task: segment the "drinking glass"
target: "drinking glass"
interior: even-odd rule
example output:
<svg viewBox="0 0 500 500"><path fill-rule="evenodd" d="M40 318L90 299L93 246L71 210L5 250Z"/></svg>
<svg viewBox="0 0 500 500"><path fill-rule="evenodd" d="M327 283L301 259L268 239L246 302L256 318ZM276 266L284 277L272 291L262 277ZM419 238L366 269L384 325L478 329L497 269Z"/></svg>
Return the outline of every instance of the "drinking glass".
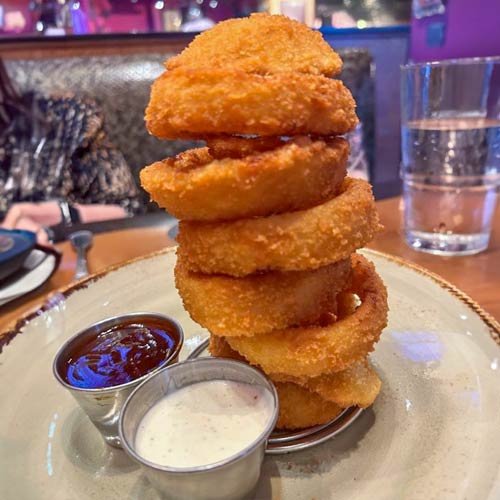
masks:
<svg viewBox="0 0 500 500"><path fill-rule="evenodd" d="M407 244L416 250L442 255L468 255L483 251L488 247L500 179L500 58L477 58L408 65L402 67L401 93L402 105L401 131L402 135L402 157L401 174L403 182L404 212L404 231Z"/></svg>
<svg viewBox="0 0 500 500"><path fill-rule="evenodd" d="M306 6L305 4L305 0L281 0L280 5L281 13L286 16L292 19L296 20L300 22L305 22L305 10Z"/></svg>

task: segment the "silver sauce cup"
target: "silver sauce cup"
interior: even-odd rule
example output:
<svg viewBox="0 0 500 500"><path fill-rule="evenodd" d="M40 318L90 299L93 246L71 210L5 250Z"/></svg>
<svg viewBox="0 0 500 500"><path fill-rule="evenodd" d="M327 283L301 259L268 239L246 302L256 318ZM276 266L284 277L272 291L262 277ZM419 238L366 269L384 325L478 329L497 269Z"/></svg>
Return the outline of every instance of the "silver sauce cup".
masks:
<svg viewBox="0 0 500 500"><path fill-rule="evenodd" d="M176 364L160 371L136 388L124 405L120 421L119 430L123 448L134 460L140 464L153 487L165 498L172 500L230 500L242 498L252 492L258 481L268 438L275 426L278 415L278 399L276 391L271 382L260 372L248 365L237 361L226 359L201 358ZM182 388L196 383L211 380L226 380L250 384L263 387L273 396L273 408L267 423L260 436L237 454L212 464L188 468L179 468L152 463L137 454L135 443L137 430L142 419L152 406L165 396Z"/></svg>
<svg viewBox="0 0 500 500"><path fill-rule="evenodd" d="M126 400L133 390L146 379L166 366L177 362L183 343L183 332L181 326L173 319L164 315L152 313L134 313L130 314L112 317L94 324L76 334L61 346L53 362L53 372L55 377L61 385L69 391L101 434L106 443L114 447L121 447L118 429L118 424L121 410ZM84 343L88 339L93 339L99 334L115 326L133 324L134 322L147 324L149 319L159 326L164 325L163 329L171 333L179 340L174 348L159 366L141 377L123 384L109 387L91 389L76 387L68 383L65 378L66 362L73 348Z"/></svg>

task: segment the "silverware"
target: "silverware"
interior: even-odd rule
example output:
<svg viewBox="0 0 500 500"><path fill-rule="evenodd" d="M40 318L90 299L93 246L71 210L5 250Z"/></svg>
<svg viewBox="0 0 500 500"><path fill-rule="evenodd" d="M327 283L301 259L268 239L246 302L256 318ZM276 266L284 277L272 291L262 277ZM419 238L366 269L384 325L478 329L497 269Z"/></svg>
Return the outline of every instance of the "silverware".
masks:
<svg viewBox="0 0 500 500"><path fill-rule="evenodd" d="M89 274L86 254L93 241L93 236L92 232L86 230L82 230L70 234L68 238L77 254L77 258L76 269L73 281L77 281L83 278Z"/></svg>

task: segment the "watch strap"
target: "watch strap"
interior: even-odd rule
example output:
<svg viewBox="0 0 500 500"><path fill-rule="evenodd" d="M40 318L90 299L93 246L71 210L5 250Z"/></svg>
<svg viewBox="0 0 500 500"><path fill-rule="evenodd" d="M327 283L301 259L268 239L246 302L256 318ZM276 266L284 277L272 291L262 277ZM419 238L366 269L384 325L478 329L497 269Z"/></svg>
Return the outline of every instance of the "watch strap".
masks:
<svg viewBox="0 0 500 500"><path fill-rule="evenodd" d="M62 223L66 226L71 226L81 222L78 210L74 206L70 204L66 201L59 201L58 203L61 214Z"/></svg>

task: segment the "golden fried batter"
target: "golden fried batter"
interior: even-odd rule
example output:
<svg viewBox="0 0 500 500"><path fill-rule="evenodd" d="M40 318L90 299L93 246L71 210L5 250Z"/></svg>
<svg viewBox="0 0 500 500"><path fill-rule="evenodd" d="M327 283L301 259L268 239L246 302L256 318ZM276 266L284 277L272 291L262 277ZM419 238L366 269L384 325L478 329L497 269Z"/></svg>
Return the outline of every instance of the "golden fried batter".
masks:
<svg viewBox="0 0 500 500"><path fill-rule="evenodd" d="M220 135L222 136L210 137L205 138L211 156L216 159L235 158L241 159L247 156L253 155L276 149L285 145L288 141L280 137L272 136L255 137L241 136L229 136ZM296 141L302 141L306 138L298 136L293 139Z"/></svg>
<svg viewBox="0 0 500 500"><path fill-rule="evenodd" d="M352 289L360 298L361 304L352 314L327 326L316 326L292 328L250 337L225 337L230 347L238 352L252 364L260 366L264 372L272 378L273 374L281 375L286 374L298 378L312 378L325 374L344 370L351 365L365 358L372 350L387 322L387 291L382 281L375 271L374 266L360 255L353 255Z"/></svg>
<svg viewBox="0 0 500 500"><path fill-rule="evenodd" d="M217 357L233 359L244 362L248 362L245 358L236 351L231 348L227 342L224 337L216 335L211 334L209 339L209 343L208 350L212 356Z"/></svg>
<svg viewBox="0 0 500 500"><path fill-rule="evenodd" d="M285 16L259 13L246 18L226 20L199 35L179 54L166 62L167 69L172 70L179 67L210 68L231 67L245 72L265 75L283 72L295 72L329 76L340 73L342 63L340 58L318 32L310 29L304 24L293 20Z"/></svg>
<svg viewBox="0 0 500 500"><path fill-rule="evenodd" d="M293 383L275 383L276 388L279 400L279 414L276 429L299 429L327 423L334 419L341 413L343 409L334 403L326 400L317 394Z"/></svg>
<svg viewBox="0 0 500 500"><path fill-rule="evenodd" d="M205 273L221 273L236 276L243 276L262 270L297 270L314 269L347 258L350 254L370 241L381 228L370 186L365 180L346 178L340 195L322 204L309 209L266 217L214 223L181 221L179 225L179 247L178 252L190 270Z"/></svg>
<svg viewBox="0 0 500 500"><path fill-rule="evenodd" d="M150 193L152 200L178 218L186 220L231 220L245 217L262 216L307 208L323 202L335 195L339 191L346 173L346 165L349 147L346 140L339 138L328 140L312 140L308 137L298 137L287 142L282 142L279 147L271 151L252 153L242 158L230 158L214 160L206 148L188 150L175 158L171 158L152 164L141 171L141 183L145 190ZM229 147L234 142L241 144L251 140L239 138L227 141L225 147L219 140L217 148Z"/></svg>
<svg viewBox="0 0 500 500"><path fill-rule="evenodd" d="M194 320L212 333L225 336L253 336L296 325L312 324L330 309L337 293L350 284L351 262L349 258L316 270L283 272L270 272L251 275L244 278L237 278L221 275L208 275L190 272L186 268L181 257L179 258L175 270L176 285L186 310Z"/></svg>
<svg viewBox="0 0 500 500"><path fill-rule="evenodd" d="M355 363L342 371L311 378L298 378L291 375L271 375L272 382L291 382L299 385L317 394L324 399L334 403L343 408L354 406L365 408L369 406L373 403L380 391L381 381L366 359Z"/></svg>
<svg viewBox="0 0 500 500"><path fill-rule="evenodd" d="M266 75L249 74L232 68L214 69L188 69L180 68L165 73L154 82L146 115L147 127L150 133L161 139L190 138L220 134L253 134L267 136L288 136L312 134L329 136L343 134L353 129L359 123L355 111L355 103L350 92L341 81L319 76L297 73Z"/></svg>

